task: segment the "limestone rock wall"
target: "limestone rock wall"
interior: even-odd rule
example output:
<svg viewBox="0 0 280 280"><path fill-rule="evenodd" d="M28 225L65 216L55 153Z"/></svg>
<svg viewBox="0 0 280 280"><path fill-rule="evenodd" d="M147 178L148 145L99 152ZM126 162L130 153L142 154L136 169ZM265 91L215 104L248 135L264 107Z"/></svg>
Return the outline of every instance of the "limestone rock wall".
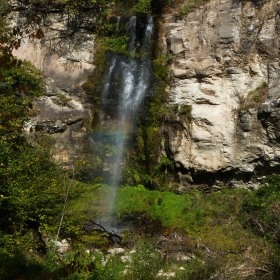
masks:
<svg viewBox="0 0 280 280"><path fill-rule="evenodd" d="M65 164L70 164L77 155L81 156L84 151L83 141L85 140L86 128L89 123L91 115L91 105L82 87L89 74L93 72L94 67L94 53L95 45L94 24L95 18L91 11L86 12L83 19L81 19L60 10L53 9L42 15L42 19L41 26L44 33L44 38L40 41L38 40L24 39L20 48L13 54L20 58L31 61L34 65L42 71L46 85L45 88L45 95L34 102L34 108L37 113L30 121L27 125L27 132L34 131L46 133L51 135L56 139L56 143L53 148L55 158ZM27 6L21 6L20 2L15 2L15 9L20 11L13 13L11 17L13 22L20 24L24 23L26 15L29 11Z"/></svg>
<svg viewBox="0 0 280 280"><path fill-rule="evenodd" d="M163 154L175 160L178 177L182 189L190 187L218 187L225 182L235 186L241 186L245 184L249 187L257 186L257 177L278 171L280 162L279 129L280 111L280 72L279 59L280 5L275 1L260 1L212 0L183 17L178 15L184 6L184 2L168 13L163 15L163 32L161 41L167 55L172 56L170 94L169 105L179 107L178 111L185 106L192 106L192 118L190 122L178 114L176 119L167 121L162 129L164 140ZM255 97L249 102L250 94L254 95L254 91L258 87L265 87L268 83L268 92L259 98Z"/></svg>
<svg viewBox="0 0 280 280"><path fill-rule="evenodd" d="M161 129L163 139L162 154L175 161L175 170L179 184L179 191L194 187L209 188L218 188L225 183L236 186L256 187L261 176L280 171L280 134L279 130L280 112L280 63L279 58L280 6L276 0L254 1L226 0L212 0L185 15L180 14L187 2L177 0L175 7L161 16L161 35L159 43L167 55L173 59L170 72L169 103L172 108L177 108L177 113L167 119ZM82 143L91 114L91 106L81 87L87 76L94 68L94 51L95 45L94 26L95 14L84 15L83 20L59 11L52 11L43 17L42 25L45 36L42 42L25 41L15 54L22 58L28 59L43 71L46 83L45 96L35 103L38 113L28 124L28 129L46 132L53 135L58 140L54 149L56 158L67 162L73 154L82 153ZM267 85L266 94L254 99L255 89ZM185 109L191 106L191 116L186 117ZM23 18L19 11L18 18Z"/></svg>

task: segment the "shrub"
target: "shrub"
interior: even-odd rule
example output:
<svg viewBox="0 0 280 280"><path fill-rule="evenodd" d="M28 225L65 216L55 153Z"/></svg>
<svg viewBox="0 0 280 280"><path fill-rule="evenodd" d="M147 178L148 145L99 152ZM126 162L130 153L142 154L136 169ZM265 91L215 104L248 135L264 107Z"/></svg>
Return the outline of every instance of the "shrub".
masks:
<svg viewBox="0 0 280 280"><path fill-rule="evenodd" d="M151 14L152 10L151 1L153 0L138 0L138 2L132 9L132 11L136 13L137 14Z"/></svg>
<svg viewBox="0 0 280 280"><path fill-rule="evenodd" d="M263 185L257 190L250 193L246 198L243 203L243 210L246 214L245 224L253 229L256 233L276 241L280 244L280 223L279 219L280 211L280 176L276 175L272 175L267 178L263 181Z"/></svg>
<svg viewBox="0 0 280 280"><path fill-rule="evenodd" d="M254 90L249 91L247 97L244 99L240 105L239 110L246 110L251 108L254 109L258 107L260 103L261 103L265 102L267 93L268 91L268 86L267 82L264 82Z"/></svg>
<svg viewBox="0 0 280 280"><path fill-rule="evenodd" d="M214 259L206 259L206 261L204 261L197 259L192 259L188 264L184 266L184 270L178 270L176 274L177 275L176 279L181 280L195 280L193 279L206 280L211 279L211 275L213 277L217 272L218 266L219 265L212 260Z"/></svg>
<svg viewBox="0 0 280 280"><path fill-rule="evenodd" d="M136 246L136 253L132 254L132 258L131 262L130 267L125 275L125 279L130 279L147 280L145 279L153 280L158 279L157 275L159 271L163 266L163 260L160 252L156 249L154 244L152 242L144 240L140 240Z"/></svg>

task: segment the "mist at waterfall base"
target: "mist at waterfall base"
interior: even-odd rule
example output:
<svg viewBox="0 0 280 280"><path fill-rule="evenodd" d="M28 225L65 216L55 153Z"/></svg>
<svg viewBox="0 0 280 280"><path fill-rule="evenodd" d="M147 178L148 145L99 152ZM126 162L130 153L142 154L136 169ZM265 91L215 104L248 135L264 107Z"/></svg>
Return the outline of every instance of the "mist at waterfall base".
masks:
<svg viewBox="0 0 280 280"><path fill-rule="evenodd" d="M103 183L108 185L102 193L102 204L103 213L95 222L101 225L108 231L119 232L123 230L116 223L113 217L113 211L117 190L122 180L124 165L124 152L129 144L131 135L135 135L137 118L145 99L152 87L151 50L151 46L153 31L153 21L152 17L139 19L134 16L124 19L118 18L116 25L115 36L126 36L128 39L128 44L129 56L111 51L107 53L105 59L107 67L104 76L103 86L101 94L101 106L102 112L99 116L99 124L89 138L94 147L94 153L97 155L104 146L110 147L110 151L106 152L105 156L102 160L102 171L95 176L101 175L103 178ZM124 33L122 35L120 29Z"/></svg>

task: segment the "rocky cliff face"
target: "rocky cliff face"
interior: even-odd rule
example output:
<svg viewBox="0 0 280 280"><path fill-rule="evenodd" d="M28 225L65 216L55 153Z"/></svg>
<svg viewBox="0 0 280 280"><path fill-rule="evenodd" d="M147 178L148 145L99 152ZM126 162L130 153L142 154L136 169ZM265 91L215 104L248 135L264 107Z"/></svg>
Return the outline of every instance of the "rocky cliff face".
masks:
<svg viewBox="0 0 280 280"><path fill-rule="evenodd" d="M44 33L44 37L42 41L25 39L20 47L15 53L16 56L30 61L38 68L42 71L46 83L45 90L45 96L40 98L34 102L34 106L37 113L27 125L27 130L41 132L51 134L56 140L55 146L53 147L54 157L64 164L68 164L72 162L75 157L83 152L86 130L91 114L91 105L87 97L82 88L83 83L86 81L88 74L92 72L95 67L93 63L94 59L93 55L95 47L94 23L95 17L92 11L88 11L83 19L72 16L60 9L53 8L44 13L42 17L41 27ZM26 15L30 12L27 7L19 2L14 2L14 8L19 11L12 14L12 21L24 23Z"/></svg>
<svg viewBox="0 0 280 280"><path fill-rule="evenodd" d="M280 23L279 11L280 7L277 1L258 1L212 0L203 6L196 9L185 16L178 17L178 11L183 8L184 4L176 11L163 15L163 32L162 41L168 55L172 57L170 93L170 104L182 108L187 105L192 107L192 117L190 122L178 114L176 119L167 121L163 129L165 137L165 148L163 152L174 159L182 188L195 186L206 187L219 187L223 181L234 186L240 186L245 184L249 187L257 186L257 178L263 175L274 172L279 169L280 149L279 143L280 91L279 41Z"/></svg>
<svg viewBox="0 0 280 280"><path fill-rule="evenodd" d="M174 160L180 185L179 191L189 187L218 188L225 183L238 186L256 187L260 176L278 171L280 167L280 134L279 130L280 110L280 64L279 59L280 5L275 0L267 1L212 0L185 15L179 13L184 7L184 2L177 4L175 8L162 16L162 33L159 43L172 59L170 74L169 100L170 106L177 109L177 113L166 121L161 129L164 140L162 154ZM81 87L87 76L94 68L94 15L88 14L81 20L54 10L43 17L44 40L40 43L26 41L16 54L20 57L28 59L44 72L46 80L46 95L36 103L38 113L27 126L39 131L43 131L54 135L58 141L55 150L55 157L68 162L72 152L77 153L81 151L81 143L86 131L85 126L91 115L90 105ZM184 110L188 111L188 117L184 114Z"/></svg>

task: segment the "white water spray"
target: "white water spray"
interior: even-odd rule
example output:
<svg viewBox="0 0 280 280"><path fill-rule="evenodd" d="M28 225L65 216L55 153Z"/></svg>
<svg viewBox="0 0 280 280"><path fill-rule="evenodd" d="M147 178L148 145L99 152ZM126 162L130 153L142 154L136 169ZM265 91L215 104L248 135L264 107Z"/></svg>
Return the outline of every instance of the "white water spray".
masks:
<svg viewBox="0 0 280 280"><path fill-rule="evenodd" d="M137 17L131 16L125 24L125 33L129 40L129 57L124 57L116 53L112 55L109 67L106 75L101 97L102 107L103 111L110 110L110 106L114 106L115 110L114 114L117 120L115 123L113 137L113 144L116 148L116 154L111 158L110 171L110 178L106 179L112 190L107 202L109 214L114 206L116 195L118 185L119 186L122 174L123 155L128 135L133 129L134 123L145 96L150 85L151 75L151 55L150 50L153 31L153 22L152 17L148 18L141 41L137 37ZM110 222L100 221L105 227L110 228ZM118 19L116 34L119 34L120 22ZM140 51L140 58L136 59L134 55Z"/></svg>

